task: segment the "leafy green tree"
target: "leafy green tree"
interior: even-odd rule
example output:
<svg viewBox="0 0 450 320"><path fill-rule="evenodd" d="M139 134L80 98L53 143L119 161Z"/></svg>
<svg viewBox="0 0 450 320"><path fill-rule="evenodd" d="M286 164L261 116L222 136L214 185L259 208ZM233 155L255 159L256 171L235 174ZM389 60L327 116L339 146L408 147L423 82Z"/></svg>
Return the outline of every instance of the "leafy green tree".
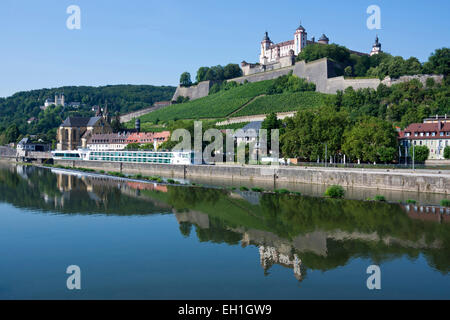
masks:
<svg viewBox="0 0 450 320"><path fill-rule="evenodd" d="M220 66L222 65L216 65L218 66L214 66L209 70L212 70L214 75L212 79L206 79L209 80L215 80L220 81L225 79L224 74L224 67Z"/></svg>
<svg viewBox="0 0 450 320"><path fill-rule="evenodd" d="M397 78L401 76L407 74L407 70L406 65L404 59L400 56L396 56L389 62L388 67L388 75L392 78Z"/></svg>
<svg viewBox="0 0 450 320"><path fill-rule="evenodd" d="M138 150L140 148L140 144L138 143L130 143L124 148L127 150Z"/></svg>
<svg viewBox="0 0 450 320"><path fill-rule="evenodd" d="M345 154L354 160L359 159L364 162L390 161L394 160L389 156L396 153L391 150L397 150L398 143L397 138L398 134L390 123L373 117L366 117L349 129L344 134L344 142L342 148Z"/></svg>
<svg viewBox="0 0 450 320"><path fill-rule="evenodd" d="M325 57L331 60L345 64L349 64L350 54L350 50L344 47L334 44L324 45L326 44L313 44L305 47L295 60L299 61L303 60L306 62L317 60Z"/></svg>
<svg viewBox="0 0 450 320"><path fill-rule="evenodd" d="M380 161L386 163L394 161L396 159L397 151L397 150L392 147L388 147L382 146L378 148L377 153L378 157Z"/></svg>
<svg viewBox="0 0 450 320"><path fill-rule="evenodd" d="M180 85L183 86L187 87L191 85L192 84L191 77L190 73L188 72L183 72L180 77Z"/></svg>
<svg viewBox="0 0 450 320"><path fill-rule="evenodd" d="M450 159L450 146L446 146L444 149L444 158L446 159Z"/></svg>
<svg viewBox="0 0 450 320"><path fill-rule="evenodd" d="M405 63L406 73L410 75L414 75L422 73L422 65L418 59L414 57L411 57L405 61Z"/></svg>
<svg viewBox="0 0 450 320"><path fill-rule="evenodd" d="M449 75L450 71L450 48L442 48L437 50L429 57L428 61L424 65L424 72L427 73L443 74L445 76Z"/></svg>
<svg viewBox="0 0 450 320"><path fill-rule="evenodd" d="M325 145L327 149L327 156L335 157L340 155L343 134L348 122L348 114L345 112L338 112L334 109L329 107L324 107L314 111L308 110L302 110L298 111L295 118L287 118L285 132L281 138L281 149L284 156L289 157L301 158L309 161L313 161L325 158Z"/></svg>
<svg viewBox="0 0 450 320"><path fill-rule="evenodd" d="M353 74L354 72L355 76L362 77L367 75L367 71L371 66L370 58L367 56L356 56L355 62L353 68ZM356 55L351 55L352 57Z"/></svg>
<svg viewBox="0 0 450 320"><path fill-rule="evenodd" d="M295 75L294 76L291 71L289 74L278 77L268 89L266 94L278 94L288 92L315 91L316 87L315 84L307 82L306 80Z"/></svg>
<svg viewBox="0 0 450 320"><path fill-rule="evenodd" d="M139 146L139 149L142 150L153 150L154 148L153 144L151 143L146 143L144 144Z"/></svg>
<svg viewBox="0 0 450 320"><path fill-rule="evenodd" d="M231 79L236 78L242 76L242 71L238 64L229 64L224 67L224 79Z"/></svg>
<svg viewBox="0 0 450 320"><path fill-rule="evenodd" d="M205 76L204 80L209 80L211 81L216 80L216 74L214 70L215 69L209 68L206 73Z"/></svg>
<svg viewBox="0 0 450 320"><path fill-rule="evenodd" d="M348 67L345 67L344 71L344 75L349 77L352 76L353 71L351 66L346 66Z"/></svg>
<svg viewBox="0 0 450 320"><path fill-rule="evenodd" d="M275 130L276 129L280 130L279 134L280 138L283 132L280 129L282 128L282 121L278 119L276 113L271 113L266 116L266 117L261 124L261 129L266 129L267 131L267 146L270 150L271 146L271 130Z"/></svg>
<svg viewBox="0 0 450 320"><path fill-rule="evenodd" d="M207 67L200 67L197 72L196 79L197 82L205 81L206 79L206 75L208 71L211 68Z"/></svg>
<svg viewBox="0 0 450 320"><path fill-rule="evenodd" d="M414 148L412 146L410 149L410 154L413 154L413 149L414 149L414 161L417 163L423 163L428 159L429 155L429 150L427 146L415 146Z"/></svg>
<svg viewBox="0 0 450 320"><path fill-rule="evenodd" d="M16 142L20 134L20 132L17 125L15 124L13 124L9 126L6 131L5 136L6 143Z"/></svg>

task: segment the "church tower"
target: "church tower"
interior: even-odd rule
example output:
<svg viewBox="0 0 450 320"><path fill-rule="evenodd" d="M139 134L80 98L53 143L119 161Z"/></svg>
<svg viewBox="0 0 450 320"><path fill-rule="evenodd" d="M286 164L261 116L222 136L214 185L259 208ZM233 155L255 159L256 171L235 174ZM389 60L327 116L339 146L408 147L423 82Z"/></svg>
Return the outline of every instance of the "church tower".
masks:
<svg viewBox="0 0 450 320"><path fill-rule="evenodd" d="M106 99L105 102L105 108L103 113L103 117L107 123L111 123L111 119L110 115L108 111L108 104Z"/></svg>
<svg viewBox="0 0 450 320"><path fill-rule="evenodd" d="M267 59L270 57L266 56L269 54L269 48L272 43L268 35L268 33L266 30L265 35L261 43L261 44L260 63L264 65L265 64L267 63Z"/></svg>
<svg viewBox="0 0 450 320"><path fill-rule="evenodd" d="M294 54L297 55L306 47L307 43L307 33L304 27L300 24L300 25L296 30L294 34Z"/></svg>
<svg viewBox="0 0 450 320"><path fill-rule="evenodd" d="M382 53L381 48L381 42L380 44L378 36L377 34L375 41L375 42L371 51L370 56L377 54L379 54L381 51Z"/></svg>

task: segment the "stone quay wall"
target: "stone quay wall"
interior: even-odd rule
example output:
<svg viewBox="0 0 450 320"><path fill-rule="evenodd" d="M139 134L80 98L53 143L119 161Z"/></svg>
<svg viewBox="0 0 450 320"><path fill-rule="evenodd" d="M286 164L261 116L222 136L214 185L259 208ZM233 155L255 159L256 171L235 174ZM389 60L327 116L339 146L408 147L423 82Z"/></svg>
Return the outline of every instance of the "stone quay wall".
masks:
<svg viewBox="0 0 450 320"><path fill-rule="evenodd" d="M368 188L403 191L422 192L450 194L450 170L420 170L364 169L327 168L291 167L252 166L230 165L179 165L157 164L123 163L92 161L80 161L56 160L54 164L60 164L65 166L80 167L108 171L116 171L130 174L157 175L165 177L192 178L207 178L211 180L230 180L256 182L272 182L275 189L278 182L287 182L295 184L309 184L332 185L336 184L351 188Z"/></svg>

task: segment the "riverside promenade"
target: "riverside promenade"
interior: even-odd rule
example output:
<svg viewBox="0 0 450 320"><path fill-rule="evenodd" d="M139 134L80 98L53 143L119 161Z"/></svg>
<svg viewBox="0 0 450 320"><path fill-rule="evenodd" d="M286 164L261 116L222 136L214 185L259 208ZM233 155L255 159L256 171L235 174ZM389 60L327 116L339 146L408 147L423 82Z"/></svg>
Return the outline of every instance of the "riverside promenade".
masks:
<svg viewBox="0 0 450 320"><path fill-rule="evenodd" d="M275 188L278 183L332 185L339 185L350 188L367 188L387 190L450 194L450 170L420 169L421 170L401 169L332 168L293 166L284 166L230 165L226 164L218 165L179 165L109 162L93 161L78 161L56 160L54 164L59 164L64 166L79 167L99 170L121 172L127 174L158 175L165 177L190 179L188 178L206 178L211 181L218 180L259 182L272 183Z"/></svg>

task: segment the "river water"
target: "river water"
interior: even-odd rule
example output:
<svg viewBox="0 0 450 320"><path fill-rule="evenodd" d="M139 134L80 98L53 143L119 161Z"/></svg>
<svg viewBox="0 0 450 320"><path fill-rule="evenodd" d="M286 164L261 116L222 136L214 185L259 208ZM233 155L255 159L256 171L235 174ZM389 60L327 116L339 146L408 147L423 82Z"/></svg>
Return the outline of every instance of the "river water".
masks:
<svg viewBox="0 0 450 320"><path fill-rule="evenodd" d="M99 175L86 175L30 166L17 166L1 164L0 169L0 299L353 299L450 299L450 212L435 205L410 205L352 200L335 200L309 196L281 195L212 188L163 185L111 178ZM79 266L81 290L69 290L67 286L67 266ZM368 266L378 266L380 272L367 273ZM379 289L369 289L367 283L370 276L369 284L379 284Z"/></svg>

